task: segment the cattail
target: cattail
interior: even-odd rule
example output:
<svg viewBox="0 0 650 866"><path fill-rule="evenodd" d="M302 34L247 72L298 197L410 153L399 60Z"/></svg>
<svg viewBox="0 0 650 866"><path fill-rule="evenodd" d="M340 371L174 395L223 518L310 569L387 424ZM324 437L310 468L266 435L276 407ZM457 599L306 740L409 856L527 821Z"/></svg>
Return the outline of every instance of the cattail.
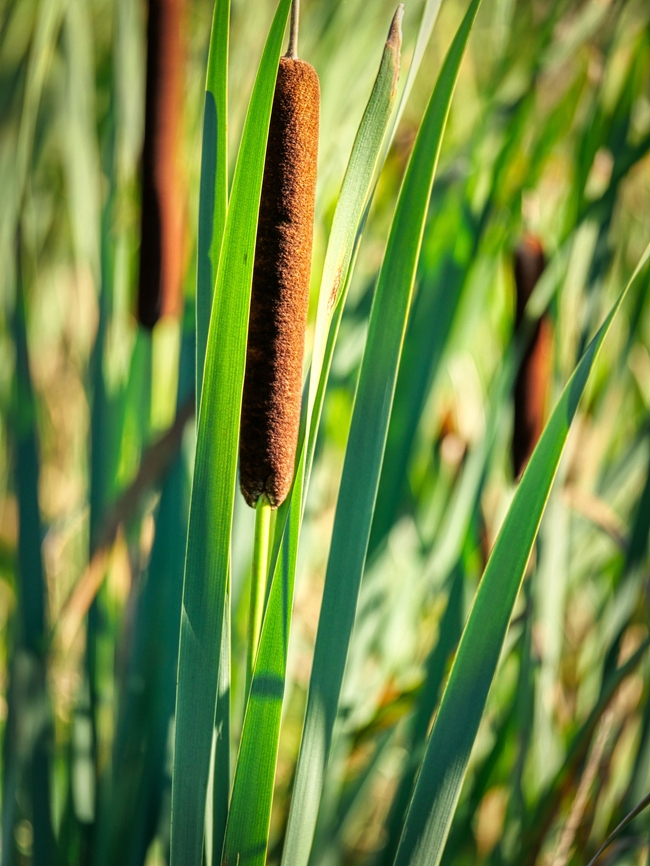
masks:
<svg viewBox="0 0 650 866"><path fill-rule="evenodd" d="M512 451L514 475L518 477L524 469L541 434L545 420L552 351L553 334L550 318L545 313L538 321L531 336L519 370L514 393L514 426ZM516 288L516 309L515 326L518 330L522 324L526 305L545 267L545 257L541 242L536 237L528 235L524 238L515 251L514 260L514 272Z"/></svg>
<svg viewBox="0 0 650 866"><path fill-rule="evenodd" d="M287 55L280 60L270 124L260 206L254 266L240 438L240 482L243 495L252 507L264 493L273 507L279 506L287 496L292 482L300 416L303 352L309 293L317 161L320 92L318 76L310 64ZM293 38L289 54L295 54L295 42Z"/></svg>
<svg viewBox="0 0 650 866"><path fill-rule="evenodd" d="M145 123L142 157L142 189L140 266L137 309L138 320L146 329L152 329L161 314L176 312L179 304L182 273L183 212L179 183L179 168L177 156L178 134L182 108L181 82L183 53L182 34L182 0L149 0L147 30L147 47Z"/></svg>

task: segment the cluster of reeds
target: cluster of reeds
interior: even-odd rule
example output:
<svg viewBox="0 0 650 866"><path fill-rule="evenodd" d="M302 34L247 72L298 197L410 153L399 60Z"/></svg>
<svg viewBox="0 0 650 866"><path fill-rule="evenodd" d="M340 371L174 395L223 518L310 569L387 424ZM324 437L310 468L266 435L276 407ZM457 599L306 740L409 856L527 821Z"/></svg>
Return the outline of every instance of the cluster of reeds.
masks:
<svg viewBox="0 0 650 866"><path fill-rule="evenodd" d="M650 705L648 578L650 520L648 307L650 12L644 3L424 0L414 9L377 2L269 3L148 1L144 17L130 1L43 0L8 6L0 32L0 70L7 81L0 119L0 250L7 273L0 320L0 352L12 374L0 374L0 600L3 751L0 864L318 866L322 864L552 866L649 863Z"/></svg>

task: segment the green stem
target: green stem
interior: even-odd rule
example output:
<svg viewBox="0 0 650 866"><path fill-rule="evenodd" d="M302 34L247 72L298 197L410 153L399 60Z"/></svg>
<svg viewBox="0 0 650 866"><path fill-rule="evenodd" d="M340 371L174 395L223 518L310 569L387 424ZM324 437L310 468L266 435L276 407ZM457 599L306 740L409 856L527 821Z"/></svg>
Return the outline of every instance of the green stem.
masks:
<svg viewBox="0 0 650 866"><path fill-rule="evenodd" d="M246 694L249 689L260 636L265 600L269 552L270 527L272 511L270 503L267 497L264 493L258 500L256 506L256 513L252 572L251 579L246 678Z"/></svg>

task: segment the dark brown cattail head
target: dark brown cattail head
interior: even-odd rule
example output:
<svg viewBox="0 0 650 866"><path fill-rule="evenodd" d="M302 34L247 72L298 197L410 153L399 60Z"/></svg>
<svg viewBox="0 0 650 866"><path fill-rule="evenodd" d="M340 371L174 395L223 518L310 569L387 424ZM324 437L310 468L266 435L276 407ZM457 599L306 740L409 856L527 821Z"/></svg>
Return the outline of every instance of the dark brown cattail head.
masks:
<svg viewBox="0 0 650 866"><path fill-rule="evenodd" d="M138 322L148 329L152 329L161 314L178 312L182 274L183 218L177 151L182 105L181 85L183 52L182 35L182 0L148 0L145 124L142 159L141 240L138 297Z"/></svg>
<svg viewBox="0 0 650 866"><path fill-rule="evenodd" d="M519 477L526 465L542 432L545 420L551 365L553 334L550 318L544 313L534 328L522 362L515 385L514 398L513 467L515 478ZM514 260L514 270L516 290L516 310L515 323L517 328L522 324L526 305L545 267L545 258L542 244L536 237L526 236L515 251Z"/></svg>
<svg viewBox="0 0 650 866"><path fill-rule="evenodd" d="M305 328L308 308L318 144L320 91L318 77L312 66L298 59L283 57L280 62L270 124L261 198L254 265L240 439L240 482L243 495L252 507L264 492L275 508L286 498L291 486L299 427Z"/></svg>

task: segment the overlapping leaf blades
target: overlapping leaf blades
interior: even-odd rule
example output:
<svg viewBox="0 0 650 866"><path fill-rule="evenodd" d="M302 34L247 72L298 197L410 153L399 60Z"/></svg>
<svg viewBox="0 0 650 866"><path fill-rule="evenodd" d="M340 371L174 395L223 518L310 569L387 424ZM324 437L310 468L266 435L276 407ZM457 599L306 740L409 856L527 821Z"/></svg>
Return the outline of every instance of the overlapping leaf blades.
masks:
<svg viewBox="0 0 650 866"><path fill-rule="evenodd" d="M197 446L190 512L181 622L172 797L171 863L177 866L200 866L203 847L204 815L224 618L229 579L230 538L235 489L238 440L256 227L269 122L280 51L291 0L280 0L261 60L250 103L237 162L218 269L208 340L197 436Z"/></svg>
<svg viewBox="0 0 650 866"><path fill-rule="evenodd" d="M198 233L197 296L196 328L197 332L197 382L196 393L200 396L213 296L226 217L228 192L227 187L228 172L227 155L227 80L230 0L217 0L214 10L207 71L204 111Z"/></svg>
<svg viewBox="0 0 650 866"><path fill-rule="evenodd" d="M310 683L308 702L285 846L284 863L303 866L308 862L317 816L365 559L398 368L433 178L459 67L480 0L472 0L445 60L415 142L398 201L372 309L367 342L359 378L338 501Z"/></svg>

